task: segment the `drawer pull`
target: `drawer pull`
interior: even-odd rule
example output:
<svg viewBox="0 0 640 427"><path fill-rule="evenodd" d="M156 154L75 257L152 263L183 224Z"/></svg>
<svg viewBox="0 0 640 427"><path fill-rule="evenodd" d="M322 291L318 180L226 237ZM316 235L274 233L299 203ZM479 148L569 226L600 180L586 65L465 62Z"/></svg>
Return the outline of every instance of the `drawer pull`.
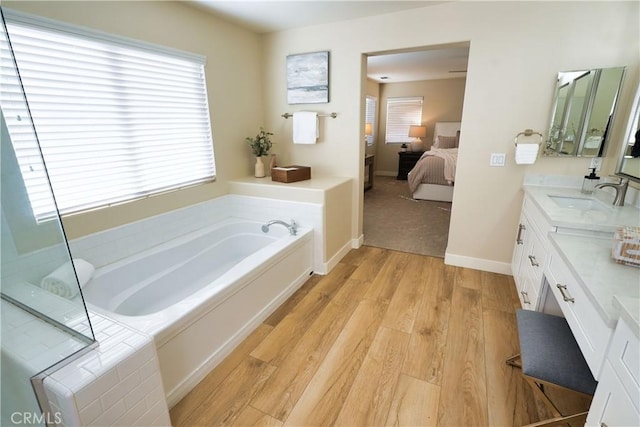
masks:
<svg viewBox="0 0 640 427"><path fill-rule="evenodd" d="M527 299L528 293L524 291L519 292L522 294L523 298L523 303L528 305L530 304L530 300Z"/></svg>
<svg viewBox="0 0 640 427"><path fill-rule="evenodd" d="M568 292L567 290L567 286L565 285L557 284L556 286L560 291L565 302L570 302L574 303L575 302L575 298L571 297Z"/></svg>
<svg viewBox="0 0 640 427"><path fill-rule="evenodd" d="M523 224L519 224L518 230L518 234L516 240L517 245L520 245L524 243L522 237L522 233L525 229L526 231L526 226Z"/></svg>
<svg viewBox="0 0 640 427"><path fill-rule="evenodd" d="M539 264L536 259L534 255L529 255L528 257L532 266L537 267L539 267Z"/></svg>

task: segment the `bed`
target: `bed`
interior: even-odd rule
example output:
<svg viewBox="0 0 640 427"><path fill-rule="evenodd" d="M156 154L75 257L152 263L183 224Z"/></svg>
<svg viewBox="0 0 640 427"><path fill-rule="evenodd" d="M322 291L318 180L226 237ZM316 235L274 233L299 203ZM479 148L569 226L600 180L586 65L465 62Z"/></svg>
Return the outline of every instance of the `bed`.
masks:
<svg viewBox="0 0 640 427"><path fill-rule="evenodd" d="M436 122L434 132L434 142L431 149L424 153L413 169L409 172L408 183L414 199L452 202L455 171L457 156L460 122Z"/></svg>

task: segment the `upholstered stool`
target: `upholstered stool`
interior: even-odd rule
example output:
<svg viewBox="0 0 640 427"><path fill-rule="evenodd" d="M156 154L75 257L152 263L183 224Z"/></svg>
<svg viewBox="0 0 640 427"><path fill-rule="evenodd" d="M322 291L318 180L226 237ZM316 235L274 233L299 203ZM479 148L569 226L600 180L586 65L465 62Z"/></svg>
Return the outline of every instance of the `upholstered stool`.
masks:
<svg viewBox="0 0 640 427"><path fill-rule="evenodd" d="M580 418L586 418L587 412L569 415L563 415L544 393L544 385L548 384L587 395L593 396L597 383L593 377L569 326L564 318L530 310L516 310L520 347L521 353L510 358L505 362L510 365L521 368L524 379L529 383L535 393L549 408L553 414L554 418L536 423L530 426L543 426Z"/></svg>

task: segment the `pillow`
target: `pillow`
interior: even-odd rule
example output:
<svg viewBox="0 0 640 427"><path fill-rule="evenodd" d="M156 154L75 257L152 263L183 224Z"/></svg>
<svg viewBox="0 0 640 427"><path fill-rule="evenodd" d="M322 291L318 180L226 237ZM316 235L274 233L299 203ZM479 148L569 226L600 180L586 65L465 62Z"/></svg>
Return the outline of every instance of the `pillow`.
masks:
<svg viewBox="0 0 640 427"><path fill-rule="evenodd" d="M434 147L444 149L457 148L458 146L458 137L456 136L444 136L438 135Z"/></svg>

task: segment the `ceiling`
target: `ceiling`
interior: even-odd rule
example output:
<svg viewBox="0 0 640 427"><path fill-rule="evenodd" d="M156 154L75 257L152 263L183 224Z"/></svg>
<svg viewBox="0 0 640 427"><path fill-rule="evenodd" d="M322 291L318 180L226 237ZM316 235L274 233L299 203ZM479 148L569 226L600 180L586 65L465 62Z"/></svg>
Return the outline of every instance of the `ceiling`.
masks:
<svg viewBox="0 0 640 427"><path fill-rule="evenodd" d="M261 34L383 14L446 3L446 1L367 1L315 0L282 1L270 0L190 0L193 6ZM467 66L468 54L468 44L442 48L429 48L398 52L383 52L370 55L368 59L368 77L381 83L388 83L464 77Z"/></svg>
<svg viewBox="0 0 640 427"><path fill-rule="evenodd" d="M326 0L189 0L192 5L211 12L225 19L260 33L265 33L360 18L446 3L446 1L416 0L404 1Z"/></svg>

